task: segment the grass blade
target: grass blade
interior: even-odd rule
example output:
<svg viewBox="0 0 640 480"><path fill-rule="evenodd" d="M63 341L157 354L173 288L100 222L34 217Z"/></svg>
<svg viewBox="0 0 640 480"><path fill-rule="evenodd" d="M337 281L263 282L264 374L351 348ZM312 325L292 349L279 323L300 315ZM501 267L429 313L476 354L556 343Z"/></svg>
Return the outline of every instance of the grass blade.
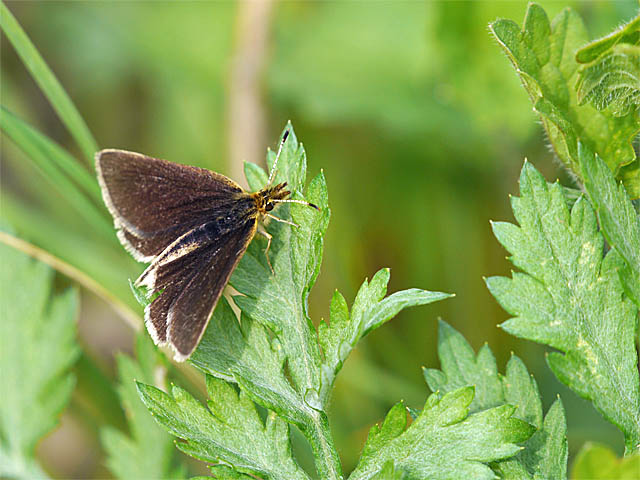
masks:
<svg viewBox="0 0 640 480"><path fill-rule="evenodd" d="M88 165L93 166L93 157L98 148L96 141L69 96L10 11L4 3L0 0L0 26L30 73L51 104L61 120L81 149Z"/></svg>
<svg viewBox="0 0 640 480"><path fill-rule="evenodd" d="M103 233L105 237L115 240L113 229L110 222L104 213L82 193L66 174L75 179L79 179L81 184L90 190L92 197L99 194L98 186L88 173L82 175L77 168L71 166L72 159L61 148L4 108L0 112L0 127L20 148L32 161L37 168L42 172L44 177L59 191L62 196L74 206L79 214L91 225Z"/></svg>

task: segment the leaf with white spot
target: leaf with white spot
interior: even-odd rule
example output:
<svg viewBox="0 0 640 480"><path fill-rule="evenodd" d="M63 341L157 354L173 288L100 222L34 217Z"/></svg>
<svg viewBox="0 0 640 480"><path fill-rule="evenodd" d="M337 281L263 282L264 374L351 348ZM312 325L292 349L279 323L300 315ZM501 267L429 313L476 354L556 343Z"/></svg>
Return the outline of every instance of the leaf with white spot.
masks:
<svg viewBox="0 0 640 480"><path fill-rule="evenodd" d="M604 238L597 228L596 216L588 201L581 197L569 211L558 183L549 187L540 173L529 163L525 163L520 178L521 197L512 197L512 207L519 226L501 222L493 224L494 234L510 253L512 262L525 273L513 273L512 278L492 277L487 280L487 285L500 304L514 317L500 325L509 333L554 347L564 353L550 353L547 358L549 365L558 378L581 396L590 400L603 416L623 431L627 450L634 450L640 442L640 393L635 340L637 325L637 309L624 293L617 271L625 264L614 249L603 258Z"/></svg>

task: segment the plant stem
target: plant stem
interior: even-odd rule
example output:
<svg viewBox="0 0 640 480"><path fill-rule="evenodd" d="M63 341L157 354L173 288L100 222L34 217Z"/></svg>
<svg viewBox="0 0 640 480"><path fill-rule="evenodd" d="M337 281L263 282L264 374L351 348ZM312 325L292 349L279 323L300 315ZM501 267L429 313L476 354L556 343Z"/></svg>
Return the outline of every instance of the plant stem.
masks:
<svg viewBox="0 0 640 480"><path fill-rule="evenodd" d="M312 415L310 419L314 430L303 432L311 445L315 460L316 470L321 479L339 480L343 479L340 459L336 450L330 430L327 417L325 413L321 411L314 410L315 415Z"/></svg>

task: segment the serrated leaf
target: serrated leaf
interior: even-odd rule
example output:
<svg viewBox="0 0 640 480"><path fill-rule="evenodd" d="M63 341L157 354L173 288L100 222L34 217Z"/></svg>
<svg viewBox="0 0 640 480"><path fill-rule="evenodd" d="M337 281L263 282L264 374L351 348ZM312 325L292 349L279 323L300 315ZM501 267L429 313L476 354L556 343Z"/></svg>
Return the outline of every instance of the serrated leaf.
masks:
<svg viewBox="0 0 640 480"><path fill-rule="evenodd" d="M612 479L621 480L637 480L640 470L640 454L637 453L620 459L609 447L589 442L585 444L576 457L571 474L571 479L576 480L608 480Z"/></svg>
<svg viewBox="0 0 640 480"><path fill-rule="evenodd" d="M640 102L640 37L640 15L612 33L580 49L576 55L577 62L586 64L579 69L580 78L577 85L578 99L581 105L589 101L599 110L608 109L613 116L624 116L637 109Z"/></svg>
<svg viewBox="0 0 640 480"><path fill-rule="evenodd" d="M169 478L184 478L186 472L171 467L174 451L172 437L166 433L162 427L155 422L137 393L135 380L154 385L156 381L157 369L161 369L157 361L157 353L150 339L146 334L138 334L136 344L136 361L122 354L118 355L117 360L120 383L118 390L121 403L126 413L129 427L129 435L110 427L102 428L101 439L107 453L107 466L117 479L141 478L160 479Z"/></svg>
<svg viewBox="0 0 640 480"><path fill-rule="evenodd" d="M488 288L504 309L515 317L500 325L509 333L554 347L565 354L553 353L546 358L557 377L584 398L590 399L603 416L624 431L627 449L636 449L640 438L640 392L634 340L637 326L637 310L632 302L624 296L617 272L621 262L613 250L603 258L604 239L598 230L594 212L586 199L579 199L569 212L558 184L550 188L533 166L525 162L520 179L521 198L512 197L512 208L520 226L498 223L493 224L494 234L512 255L511 261L525 273L513 273L512 278L494 277L487 279Z"/></svg>
<svg viewBox="0 0 640 480"><path fill-rule="evenodd" d="M183 389L173 385L170 395L152 386L137 382L138 390L145 404L157 420L161 424L172 434L185 441L177 443L178 448L190 455L208 462L222 462L233 467L238 472L256 475L262 478L287 480L309 478L292 459L288 425L271 412L268 416L266 423L261 420L253 403L244 392L237 393L233 387L224 381L211 376L206 376L209 399L205 407Z"/></svg>
<svg viewBox="0 0 640 480"><path fill-rule="evenodd" d="M492 466L505 479L519 480L545 478L566 479L567 453L566 424L561 402L558 398L543 421L542 403L536 382L527 370L523 362L514 355L508 362L505 376L499 375L495 359L488 346L484 345L476 356L471 347L461 334L442 320L439 322L438 351L442 370L424 369L424 376L431 390L435 392L448 393L464 386L474 386L476 395L469 408L472 413L507 404L516 407L514 416L537 428L533 436L526 442L522 451L512 458L498 462Z"/></svg>
<svg viewBox="0 0 640 480"><path fill-rule="evenodd" d="M80 352L75 342L78 299L75 289L67 289L60 294L52 295L53 271L46 265L33 260L24 254L0 243L0 303L2 310L0 325L0 425L0 476L4 478L42 478L46 476L34 459L34 450L37 442L56 426L59 415L68 402L75 383L75 377L68 371Z"/></svg>
<svg viewBox="0 0 640 480"><path fill-rule="evenodd" d="M410 306L423 305L448 298L453 295L437 292L433 292L417 289L413 289L397 292L385 298L386 291L390 276L389 269L382 269L375 274L369 283L366 279L357 293L350 316L346 302L340 293L336 291L332 299L330 311L330 324L321 323L318 328L318 338L324 354L324 358L322 366L322 389L320 393L320 398L322 405L326 405L335 378L347 357L359 340L372 330L380 326L395 316L403 309Z"/></svg>
<svg viewBox="0 0 640 480"><path fill-rule="evenodd" d="M464 386L475 386L475 395L470 408L471 413L483 410L504 404L503 386L498 377L498 372L495 358L487 345L483 346L476 357L471 347L462 335L445 322L440 319L438 333L438 355L442 370L432 369L425 369L423 373L430 389L434 392L448 393Z"/></svg>
<svg viewBox="0 0 640 480"><path fill-rule="evenodd" d="M611 172L603 161L584 146L579 145L579 156L585 181L585 187L596 210L602 231L610 246L614 248L622 257L626 264L620 271L622 283L627 293L640 309L640 220L622 184L617 185Z"/></svg>
<svg viewBox="0 0 640 480"><path fill-rule="evenodd" d="M401 470L410 478L449 479L459 478L492 479L496 477L486 463L510 457L516 454L521 448L516 444L530 437L534 429L526 423L513 417L514 408L505 405L468 416L469 408L473 398L473 387L464 387L440 397L436 394L431 395L419 417L403 432L399 427L403 421L397 406L391 410L382 427L373 426L359 463L349 478L353 480L375 478L383 468L389 469L389 463L393 463L395 470ZM402 411L404 418L406 423L406 412Z"/></svg>
<svg viewBox="0 0 640 480"><path fill-rule="evenodd" d="M326 185L323 175L319 174L308 186L306 198L321 208L319 212L305 205L293 204L282 204L274 212L279 216L296 223L299 228L273 221L267 226L267 230L274 237L268 254L275 273L271 274L264 251L264 243L254 242L243 258L231 279L231 285L244 295L233 298L236 304L247 314L276 333L287 332L280 340L296 390L304 396L308 390L319 391L320 385L320 354L313 327L307 312L307 295L318 273L321 260L323 236L328 224L329 214ZM303 147L298 142L292 127L288 125L289 136L282 150L275 182L287 181L294 199L301 199L306 172L306 157ZM247 179L253 183L260 177L255 171L255 167L249 167L253 174ZM268 165L273 163L274 155L269 154ZM253 189L258 190L265 185L252 185Z"/></svg>
<svg viewBox="0 0 640 480"><path fill-rule="evenodd" d="M522 30L511 20L498 20L490 25L491 30L513 64L534 106L535 111L539 113L549 139L557 155L574 174L581 176L578 158L578 141L582 142L600 155L609 167L624 184L634 199L640 196L640 164L630 143L640 128L640 120L632 111L622 116L615 116L608 112L599 111L590 104L580 104L575 86L579 78L579 65L575 57L576 53L588 40L586 30L580 17L570 9L565 9L550 23L543 9L538 4L529 4Z"/></svg>
<svg viewBox="0 0 640 480"><path fill-rule="evenodd" d="M199 347L193 355L191 360L194 365L213 376L237 383L257 402L274 411L302 429L309 423L314 415L313 409L306 404L303 397L290 384L284 374L285 357L279 342L272 345L267 329L247 316L243 316L240 324L225 298L221 298Z"/></svg>

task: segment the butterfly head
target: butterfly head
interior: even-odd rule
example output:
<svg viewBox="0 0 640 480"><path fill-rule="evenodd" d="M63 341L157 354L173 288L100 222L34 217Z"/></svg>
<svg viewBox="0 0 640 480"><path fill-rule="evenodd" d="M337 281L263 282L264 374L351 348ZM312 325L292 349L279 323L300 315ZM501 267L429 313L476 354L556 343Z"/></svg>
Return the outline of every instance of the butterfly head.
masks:
<svg viewBox="0 0 640 480"><path fill-rule="evenodd" d="M287 183L285 182L274 186L265 188L255 194L256 206L261 213L265 213L271 211L275 206L275 204L284 200L292 193L288 190L286 190Z"/></svg>
<svg viewBox="0 0 640 480"><path fill-rule="evenodd" d="M276 204L281 203L296 203L306 205L318 210L320 210L316 205L302 200L290 199L286 198L292 193L286 189L288 183L284 182L272 187L267 187L252 195L254 196L259 213L264 215L271 216L267 213L275 208Z"/></svg>

